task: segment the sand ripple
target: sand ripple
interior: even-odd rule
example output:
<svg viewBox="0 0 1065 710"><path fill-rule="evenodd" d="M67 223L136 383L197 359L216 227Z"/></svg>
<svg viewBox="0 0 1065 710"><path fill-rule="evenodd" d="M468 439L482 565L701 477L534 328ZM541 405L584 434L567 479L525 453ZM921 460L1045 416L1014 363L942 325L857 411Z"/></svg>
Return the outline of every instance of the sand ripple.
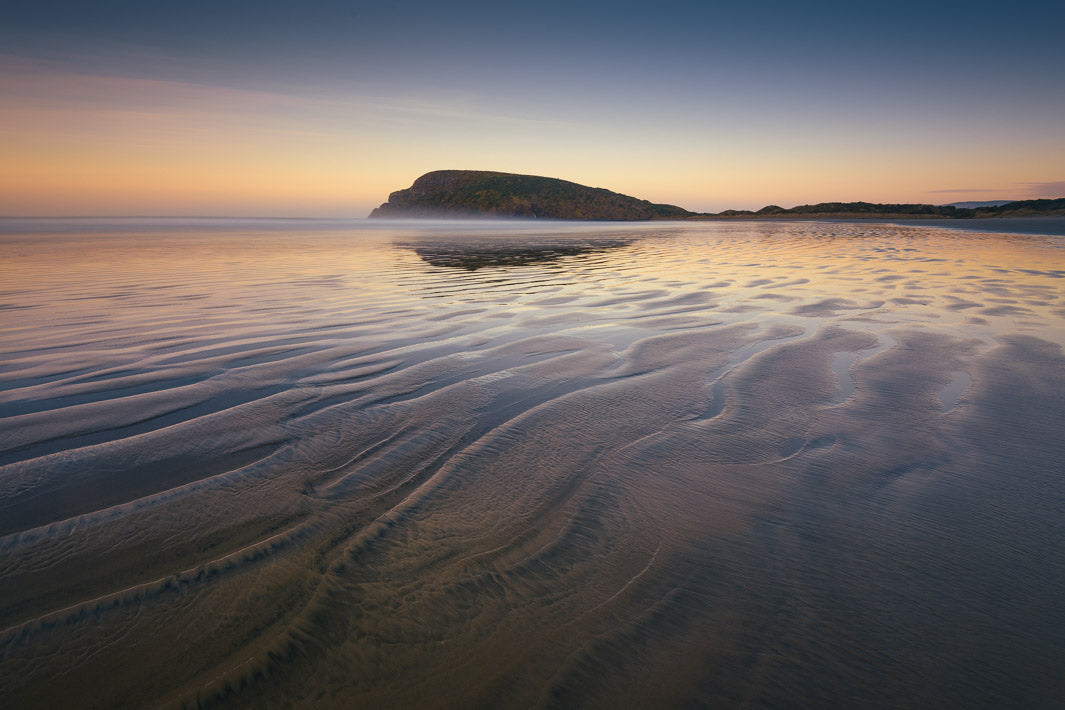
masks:
<svg viewBox="0 0 1065 710"><path fill-rule="evenodd" d="M483 223L418 228L369 226L250 231L145 227L142 232L0 235L3 358L0 375L0 693L12 707L109 706L631 706L1048 706L1063 695L1062 529L1065 387L1063 253L1054 238L949 232L929 227L801 223L506 226Z"/></svg>

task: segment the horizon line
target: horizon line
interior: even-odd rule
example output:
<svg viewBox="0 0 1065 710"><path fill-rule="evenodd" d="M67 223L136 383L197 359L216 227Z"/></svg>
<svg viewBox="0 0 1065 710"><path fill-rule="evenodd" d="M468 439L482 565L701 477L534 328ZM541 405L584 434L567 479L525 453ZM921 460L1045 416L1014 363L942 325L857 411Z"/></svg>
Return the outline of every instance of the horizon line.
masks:
<svg viewBox="0 0 1065 710"><path fill-rule="evenodd" d="M70 215L0 215L1 220L44 220L48 219L63 220L86 219L205 219L228 220L285 220L346 221L370 219L369 215L336 217L322 216L279 216L263 215L157 214L127 214L83 215L74 214ZM797 204L783 209L792 209L823 204L850 204L897 205L910 204L946 207L966 202L1021 202L1045 200L1065 199L1065 195L1055 198L1004 198L989 200L961 200L950 203L917 203L871 202L864 200L853 200L842 202L834 200L812 203ZM715 212L701 212L680 208L696 215L717 215L728 211L756 213L766 207L782 207L775 203L767 203L761 208L725 208Z"/></svg>

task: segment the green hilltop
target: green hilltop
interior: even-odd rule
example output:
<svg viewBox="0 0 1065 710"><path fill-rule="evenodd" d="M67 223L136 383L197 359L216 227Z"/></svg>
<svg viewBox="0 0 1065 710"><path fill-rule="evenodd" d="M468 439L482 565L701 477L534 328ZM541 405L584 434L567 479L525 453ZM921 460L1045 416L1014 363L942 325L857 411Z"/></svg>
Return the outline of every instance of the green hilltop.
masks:
<svg viewBox="0 0 1065 710"><path fill-rule="evenodd" d="M497 172L462 170L442 170L428 173L418 178L410 188L391 193L387 202L371 212L370 217L464 217L483 216L591 220L626 220L687 219L695 214L679 207L653 203L600 188L593 188L554 178Z"/></svg>
<svg viewBox="0 0 1065 710"><path fill-rule="evenodd" d="M554 178L498 172L465 170L440 170L421 175L410 188L391 193L387 202L370 212L371 218L510 217L616 221L705 219L924 218L945 218L962 219L996 217L1065 216L1065 198L1028 200L972 208L923 204L885 204L861 202L833 202L787 208L771 205L756 211L728 210L718 213L695 213L673 205L657 204L604 189L590 187Z"/></svg>
<svg viewBox="0 0 1065 710"><path fill-rule="evenodd" d="M1001 217L1042 216L1065 216L1065 198L1014 201L999 205L970 208L924 204L887 204L860 202L841 203L837 202L802 205L787 209L772 204L756 211L740 210L727 210L717 214L697 215L706 218L809 218L826 217L849 218L943 218L963 219Z"/></svg>

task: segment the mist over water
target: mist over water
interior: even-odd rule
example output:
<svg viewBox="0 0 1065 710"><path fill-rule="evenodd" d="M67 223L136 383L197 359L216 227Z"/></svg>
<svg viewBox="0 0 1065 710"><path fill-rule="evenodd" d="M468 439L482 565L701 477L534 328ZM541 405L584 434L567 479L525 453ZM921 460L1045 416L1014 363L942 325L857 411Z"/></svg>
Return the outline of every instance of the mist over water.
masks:
<svg viewBox="0 0 1065 710"><path fill-rule="evenodd" d="M322 707L1058 707L1065 694L1065 470L1065 244L1061 237L956 231L927 226L782 222L611 224L143 221L21 224L0 234L0 695L9 707Z"/></svg>

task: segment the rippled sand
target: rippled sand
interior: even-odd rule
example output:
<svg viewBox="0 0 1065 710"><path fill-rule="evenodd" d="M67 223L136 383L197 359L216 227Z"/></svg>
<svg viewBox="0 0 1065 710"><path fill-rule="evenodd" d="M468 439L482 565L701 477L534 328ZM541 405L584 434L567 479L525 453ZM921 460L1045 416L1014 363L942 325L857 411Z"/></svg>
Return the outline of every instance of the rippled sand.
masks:
<svg viewBox="0 0 1065 710"><path fill-rule="evenodd" d="M1060 237L968 233L929 227L814 223L562 224L179 224L58 224L0 234L0 333L0 697L5 707L291 706L300 707L1058 707L1065 694L1065 241Z"/></svg>

